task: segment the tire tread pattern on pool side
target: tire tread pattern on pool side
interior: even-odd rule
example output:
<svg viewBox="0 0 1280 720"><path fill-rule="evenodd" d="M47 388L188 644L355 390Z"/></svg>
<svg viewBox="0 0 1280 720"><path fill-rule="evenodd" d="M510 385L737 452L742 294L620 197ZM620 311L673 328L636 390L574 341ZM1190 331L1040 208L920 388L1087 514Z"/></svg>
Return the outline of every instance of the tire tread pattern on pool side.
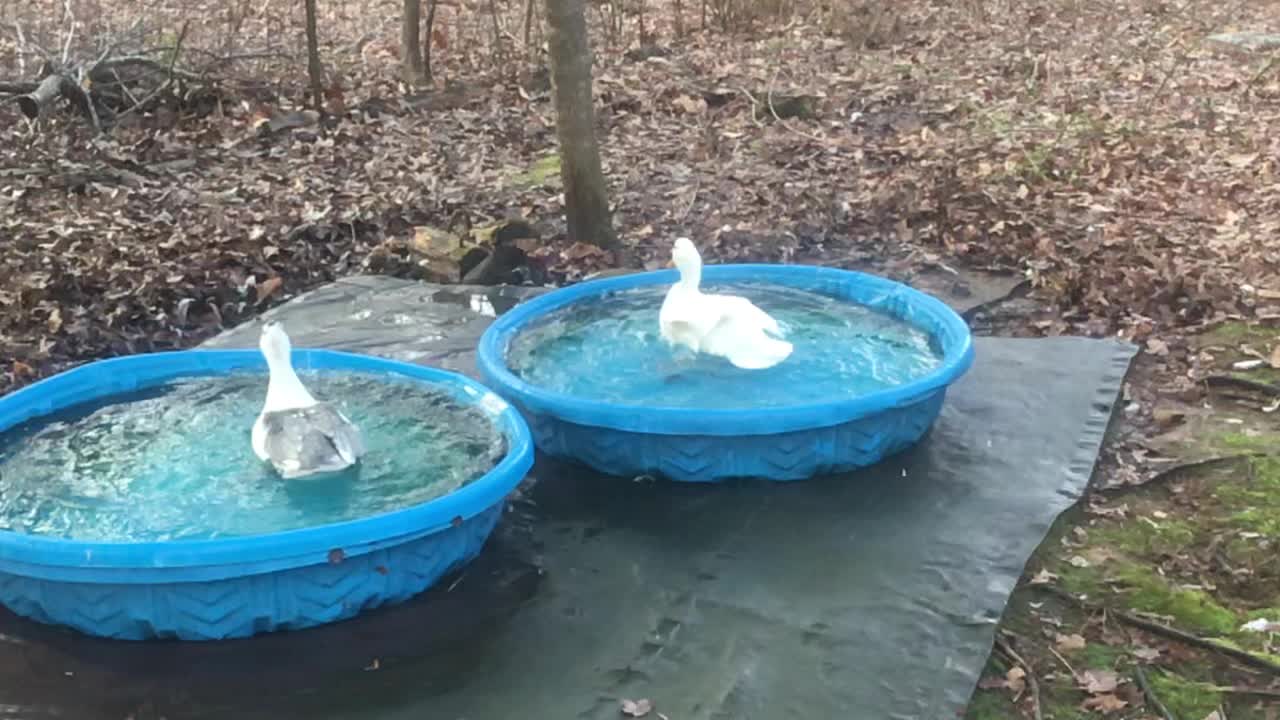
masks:
<svg viewBox="0 0 1280 720"><path fill-rule="evenodd" d="M333 563L326 561L277 573L244 576L211 582L155 584L99 584L59 582L0 573L0 602L18 614L43 623L68 625L88 634L126 640L176 639L185 640L215 640L245 637L263 632L301 629L352 617L363 610L408 600L475 557L500 518L506 503L501 503L455 527L400 545Z"/></svg>
<svg viewBox="0 0 1280 720"><path fill-rule="evenodd" d="M539 448L553 456L578 460L597 470L611 475L660 475L674 480L690 482L715 482L737 477L765 477L776 480L801 480L821 474L848 471L871 465L886 457L915 445L928 431L942 409L946 389L941 389L908 405L887 409L879 414L832 426L770 435L767 440L754 436L735 437L634 433L608 428L579 425L521 407Z"/></svg>

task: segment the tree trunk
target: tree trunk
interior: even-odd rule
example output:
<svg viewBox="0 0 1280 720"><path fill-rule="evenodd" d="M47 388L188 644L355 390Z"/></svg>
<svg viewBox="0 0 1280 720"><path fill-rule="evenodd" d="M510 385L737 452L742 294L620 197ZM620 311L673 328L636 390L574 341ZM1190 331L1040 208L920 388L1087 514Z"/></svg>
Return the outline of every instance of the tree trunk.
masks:
<svg viewBox="0 0 1280 720"><path fill-rule="evenodd" d="M323 70L321 65L318 47L317 14L316 0L304 0L306 13L306 31L308 62L312 99L316 112L323 112Z"/></svg>
<svg viewBox="0 0 1280 720"><path fill-rule="evenodd" d="M570 240L591 243L617 253L620 247L612 225L598 146L594 132L591 62L583 0L545 0L549 33L548 40L564 194Z"/></svg>
<svg viewBox="0 0 1280 720"><path fill-rule="evenodd" d="M420 36L421 0L403 0L403 12L401 30L402 75L406 85L413 87L422 83L424 79L423 60Z"/></svg>
<svg viewBox="0 0 1280 720"><path fill-rule="evenodd" d="M438 0L428 0L428 8L426 20L426 31L423 55L423 74L424 82L429 85L434 84L434 79L432 69L432 55L435 42L435 20Z"/></svg>

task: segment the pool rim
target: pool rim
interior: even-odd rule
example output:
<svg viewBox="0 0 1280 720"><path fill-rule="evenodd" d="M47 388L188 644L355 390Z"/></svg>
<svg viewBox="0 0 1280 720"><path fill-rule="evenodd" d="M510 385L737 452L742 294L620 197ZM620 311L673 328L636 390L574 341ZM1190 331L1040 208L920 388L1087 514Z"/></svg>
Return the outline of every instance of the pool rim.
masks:
<svg viewBox="0 0 1280 720"><path fill-rule="evenodd" d="M57 580L113 583L194 582L285 570L364 554L448 530L502 502L533 467L533 439L525 421L512 406L484 385L458 373L390 359L328 349L294 348L292 356L296 369L386 373L450 389L485 412L508 441L504 458L481 477L449 494L404 508L353 519L270 533L212 539L134 542L87 541L29 534L0 528L0 571ZM219 376L241 371L265 371L267 364L258 350L222 349L192 349L122 356L83 364L39 381L0 398L0 432L75 404L155 385L177 378ZM58 403L48 399L68 387L95 385L94 379L131 370L148 371L135 386L119 379L103 391ZM165 571L159 576L147 570Z"/></svg>
<svg viewBox="0 0 1280 720"><path fill-rule="evenodd" d="M477 365L484 380L522 408L577 424L645 434L730 436L768 435L837 425L878 414L889 408L909 406L950 385L970 368L975 358L971 332L964 318L938 298L894 280L857 271L811 265L721 264L703 266L702 280L704 284L743 281L757 281L817 292L822 284L858 284L874 290L883 290L888 298L899 298L937 322L940 332L906 318L899 318L932 335L949 334L958 340L954 347L944 347L943 361L936 369L907 383L842 400L779 407L722 409L629 405L592 400L535 386L519 377L506 365L506 350L510 342L526 325L553 311L582 300L607 293L675 282L679 278L676 270L650 271L582 282L524 301L497 318L485 331L478 346Z"/></svg>

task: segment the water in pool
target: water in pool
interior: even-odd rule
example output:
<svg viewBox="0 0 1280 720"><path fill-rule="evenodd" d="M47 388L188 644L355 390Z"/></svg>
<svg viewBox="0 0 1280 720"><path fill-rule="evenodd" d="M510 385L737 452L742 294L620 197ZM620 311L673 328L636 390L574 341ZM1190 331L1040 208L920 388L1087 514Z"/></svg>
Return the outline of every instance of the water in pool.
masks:
<svg viewBox="0 0 1280 720"><path fill-rule="evenodd" d="M298 372L315 396L332 401L361 428L369 451L359 465L344 472L287 481L280 478L250 448L250 430L265 397L265 376L253 374L187 379L147 391L65 411L0 434L0 529L89 541L173 541L261 534L365 517L421 503L455 490L488 472L505 453L505 438L482 411L460 403L441 390L380 374Z"/></svg>
<svg viewBox="0 0 1280 720"><path fill-rule="evenodd" d="M611 294L601 301L576 303L551 313L513 338L507 353L507 364L517 376L538 387L598 401L658 407L754 408L804 404L851 398L910 381L939 367L943 358L928 334L909 324L868 307L810 292L776 285L738 283L705 286L705 292L746 296L778 321L794 350L784 362L764 370L741 370L719 357L698 355L666 345L659 334L658 313L668 286L645 287Z"/></svg>

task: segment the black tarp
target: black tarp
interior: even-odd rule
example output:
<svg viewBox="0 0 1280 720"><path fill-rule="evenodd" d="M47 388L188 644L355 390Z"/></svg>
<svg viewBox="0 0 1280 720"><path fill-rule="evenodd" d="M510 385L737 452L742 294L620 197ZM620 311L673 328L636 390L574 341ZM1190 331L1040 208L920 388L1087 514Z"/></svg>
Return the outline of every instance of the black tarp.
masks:
<svg viewBox="0 0 1280 720"><path fill-rule="evenodd" d="M3 615L0 624L0 716L92 718L289 718L534 720L618 718L620 700L646 698L669 720L825 720L831 718L954 718L967 702L990 649L996 622L1025 563L1058 514L1078 499L1087 482L1134 347L1112 340L977 338L975 366L952 390L935 429L918 448L862 472L786 484L746 481L709 487L606 477L542 458L480 559L421 598L337 625L234 642L132 644L89 639ZM377 354L474 373L473 347L490 318L531 291L430 286L383 278L353 278L319 289L269 313L284 320L296 346L321 346ZM232 330L209 345L256 346L257 323Z"/></svg>

